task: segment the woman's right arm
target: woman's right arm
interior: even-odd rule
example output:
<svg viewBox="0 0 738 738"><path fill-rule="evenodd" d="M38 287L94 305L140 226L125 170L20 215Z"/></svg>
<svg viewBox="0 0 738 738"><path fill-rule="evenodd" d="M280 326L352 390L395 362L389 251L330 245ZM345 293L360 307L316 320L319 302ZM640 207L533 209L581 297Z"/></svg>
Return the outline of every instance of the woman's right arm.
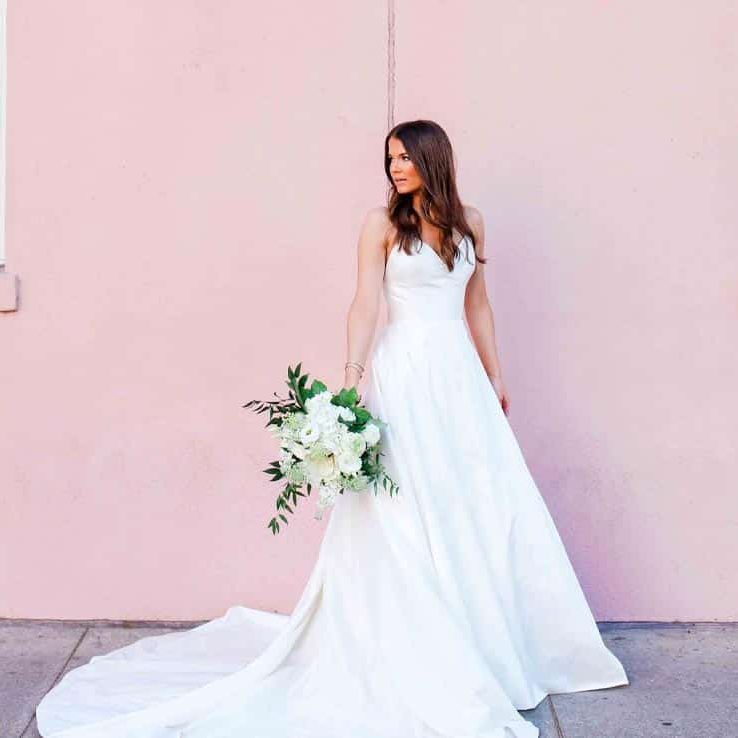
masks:
<svg viewBox="0 0 738 738"><path fill-rule="evenodd" d="M363 221L358 241L357 260L357 277L355 293L347 314L347 361L357 362L365 367L373 338L380 306L380 300L385 268L385 246L389 223L386 208L378 207L368 211ZM360 373L357 368L350 366L345 369L344 389L359 385Z"/></svg>

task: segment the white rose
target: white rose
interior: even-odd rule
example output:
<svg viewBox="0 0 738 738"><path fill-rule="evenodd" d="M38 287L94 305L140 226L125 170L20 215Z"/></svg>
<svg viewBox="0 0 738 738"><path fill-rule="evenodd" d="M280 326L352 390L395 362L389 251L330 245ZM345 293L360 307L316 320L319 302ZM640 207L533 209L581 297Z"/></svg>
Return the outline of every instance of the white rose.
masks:
<svg viewBox="0 0 738 738"><path fill-rule="evenodd" d="M338 455L337 460L340 471L346 474L353 474L357 472L361 469L361 461L360 457L348 451L344 451Z"/></svg>
<svg viewBox="0 0 738 738"><path fill-rule="evenodd" d="M376 444L380 439L380 431L377 425L372 423L367 423L367 424L361 433L368 446L372 446Z"/></svg>
<svg viewBox="0 0 738 738"><path fill-rule="evenodd" d="M336 464L335 459L332 455L328 456L321 455L306 459L307 473L316 484L323 480L331 480L339 474L339 470Z"/></svg>

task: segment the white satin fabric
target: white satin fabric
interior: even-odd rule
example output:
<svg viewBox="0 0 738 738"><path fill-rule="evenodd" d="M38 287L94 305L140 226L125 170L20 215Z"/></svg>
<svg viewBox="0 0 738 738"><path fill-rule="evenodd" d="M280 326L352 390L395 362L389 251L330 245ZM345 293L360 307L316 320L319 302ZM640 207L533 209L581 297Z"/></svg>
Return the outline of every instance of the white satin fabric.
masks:
<svg viewBox="0 0 738 738"><path fill-rule="evenodd" d="M150 636L89 661L67 673L36 708L40 735L54 738L537 738L539 730L516 711L535 707L547 694L597 689L629 684L623 666L604 644L554 524L534 482L469 335L463 317L464 293L476 261L468 238L452 273L428 244L418 241L412 255L394 249L388 258L384 286L389 318L374 347L364 400L372 412L387 422L383 461L400 488L398 496L344 493L332 510L311 576L290 616L234 605L221 617L187 631Z"/></svg>

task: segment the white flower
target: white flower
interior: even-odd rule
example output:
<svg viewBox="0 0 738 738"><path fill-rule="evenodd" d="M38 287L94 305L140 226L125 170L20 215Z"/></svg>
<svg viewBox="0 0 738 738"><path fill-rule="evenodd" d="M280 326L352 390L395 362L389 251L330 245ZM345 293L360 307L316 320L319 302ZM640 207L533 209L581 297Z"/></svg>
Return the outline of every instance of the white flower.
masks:
<svg viewBox="0 0 738 738"><path fill-rule="evenodd" d="M334 454L340 452L344 446L344 433L337 427L334 432L323 436L321 440L323 447L329 452Z"/></svg>
<svg viewBox="0 0 738 738"><path fill-rule="evenodd" d="M325 509L334 505L340 489L336 484L332 483L320 484L318 492L317 508L313 518L321 519Z"/></svg>
<svg viewBox="0 0 738 738"><path fill-rule="evenodd" d="M335 432L338 426L338 409L333 406L321 410L311 415L311 421L315 426L319 428L321 432L327 434Z"/></svg>
<svg viewBox="0 0 738 738"><path fill-rule="evenodd" d="M346 474L353 474L359 471L362 463L360 457L348 451L344 451L338 455L337 460L340 471Z"/></svg>
<svg viewBox="0 0 738 738"><path fill-rule="evenodd" d="M321 434L321 430L319 426L310 422L303 427L299 434L299 438L302 443L306 445L311 445L317 441Z"/></svg>
<svg viewBox="0 0 738 738"><path fill-rule="evenodd" d="M339 409L339 417L344 420L350 422L355 420L356 416L354 412L349 408L342 406Z"/></svg>
<svg viewBox="0 0 738 738"><path fill-rule="evenodd" d="M319 493L318 500L322 503L330 505L334 503L338 494L338 489L335 485L329 484L321 484L319 488Z"/></svg>
<svg viewBox="0 0 738 738"><path fill-rule="evenodd" d="M368 446L372 446L376 444L380 439L380 432L379 427L375 424L370 422L366 424L365 428L360 432L366 442Z"/></svg>
<svg viewBox="0 0 738 738"><path fill-rule="evenodd" d="M295 458L292 453L288 448L283 447L281 450L279 462L280 469L284 474L295 462Z"/></svg>
<svg viewBox="0 0 738 738"><path fill-rule="evenodd" d="M357 456L361 456L365 452L367 445L366 441L360 433L347 432L342 440L342 450L348 452Z"/></svg>
<svg viewBox="0 0 738 738"><path fill-rule="evenodd" d="M345 478L344 488L354 491L359 491L365 489L369 483L369 478L364 474L359 473L353 476L349 476Z"/></svg>
<svg viewBox="0 0 738 738"><path fill-rule="evenodd" d="M315 484L319 483L326 480L331 480L339 474L339 470L337 466L333 455L311 454L305 461L307 474Z"/></svg>
<svg viewBox="0 0 738 738"><path fill-rule="evenodd" d="M306 409L309 415L330 404L333 397L333 395L328 389L307 399L305 403Z"/></svg>
<svg viewBox="0 0 738 738"><path fill-rule="evenodd" d="M290 412L283 419L280 428L279 437L284 440L297 440L300 431L307 421L307 415L302 412Z"/></svg>
<svg viewBox="0 0 738 738"><path fill-rule="evenodd" d="M327 390L307 399L305 405L309 420L309 423L319 428L323 434L328 434L334 432L338 425L338 420L341 415L342 408L332 404L333 394Z"/></svg>
<svg viewBox="0 0 738 738"><path fill-rule="evenodd" d="M291 452L299 459L304 459L309 451L305 447L300 444L296 442L289 442L288 447Z"/></svg>

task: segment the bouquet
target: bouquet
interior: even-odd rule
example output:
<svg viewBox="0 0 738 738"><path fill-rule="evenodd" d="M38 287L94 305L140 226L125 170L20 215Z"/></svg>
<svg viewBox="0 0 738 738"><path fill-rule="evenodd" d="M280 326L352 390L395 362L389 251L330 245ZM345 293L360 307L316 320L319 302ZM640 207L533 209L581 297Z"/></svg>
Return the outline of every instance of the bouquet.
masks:
<svg viewBox="0 0 738 738"><path fill-rule="evenodd" d="M288 396L267 401L252 400L241 406L259 413L270 412L266 426L281 445L280 458L263 470L274 481L286 481L276 500L277 515L267 525L276 536L280 529L279 519L288 524L285 512L293 513L299 497L309 496L313 487L318 487L318 498L314 518L321 519L325 509L334 505L338 495L345 491L358 492L372 487L376 495L380 484L392 496L400 489L388 475L381 461L380 441L387 424L372 415L361 403L355 386L332 394L323 382L316 379L307 387L309 373L301 373L301 362L293 369L288 367Z"/></svg>

